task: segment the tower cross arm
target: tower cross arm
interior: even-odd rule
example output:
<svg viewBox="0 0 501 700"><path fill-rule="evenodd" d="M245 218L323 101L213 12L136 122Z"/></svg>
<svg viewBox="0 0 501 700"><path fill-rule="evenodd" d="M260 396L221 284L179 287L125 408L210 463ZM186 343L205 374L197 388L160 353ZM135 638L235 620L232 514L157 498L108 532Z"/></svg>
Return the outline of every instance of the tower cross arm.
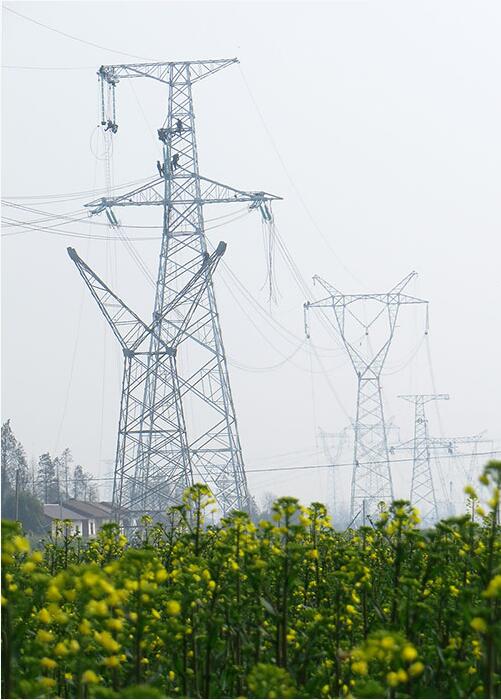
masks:
<svg viewBox="0 0 501 700"><path fill-rule="evenodd" d="M168 202L173 205L191 204L193 203L208 204L250 202L253 208L258 208L268 202L282 199L281 197L262 191L244 191L204 177L199 177L200 183L200 197L194 197L190 190L196 177L194 173L184 172L175 178L178 186L177 195ZM109 208L116 206L143 206L147 205L162 206L165 202L163 177L158 177L131 191L115 197L105 197L92 201L84 206L93 214L97 214Z"/></svg>
<svg viewBox="0 0 501 700"><path fill-rule="evenodd" d="M283 199L282 197L262 191L244 191L208 178L200 176L201 192L201 203L205 204L214 203L251 202L256 208L264 203Z"/></svg>
<svg viewBox="0 0 501 700"><path fill-rule="evenodd" d="M75 249L69 247L67 251L69 256L75 264L86 284L125 352L130 353L137 349L143 340L151 331L141 318L124 303L106 284L79 256ZM172 350L161 341L166 353L172 354Z"/></svg>
<svg viewBox="0 0 501 700"><path fill-rule="evenodd" d="M430 446L438 449L442 448L446 449L453 448L457 445L466 444L487 443L491 440L481 437L485 434L485 430L477 435L470 436L450 437L430 437L429 440Z"/></svg>
<svg viewBox="0 0 501 700"><path fill-rule="evenodd" d="M419 394L414 395L400 395L397 397L412 403L426 403L435 400L449 400L450 398L449 394L433 394L429 395Z"/></svg>
<svg viewBox="0 0 501 700"><path fill-rule="evenodd" d="M194 83L240 61L236 58L222 59L170 62L160 62L108 65L102 65L97 72L99 77L113 86L123 79L147 77L166 84L173 84L186 82L186 67L189 67L190 77L190 82Z"/></svg>

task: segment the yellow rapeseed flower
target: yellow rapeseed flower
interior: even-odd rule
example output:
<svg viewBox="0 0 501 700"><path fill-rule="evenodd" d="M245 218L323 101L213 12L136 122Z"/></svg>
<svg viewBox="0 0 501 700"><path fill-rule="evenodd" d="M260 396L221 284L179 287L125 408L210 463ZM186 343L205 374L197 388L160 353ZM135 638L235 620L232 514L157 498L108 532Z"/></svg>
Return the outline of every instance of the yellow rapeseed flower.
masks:
<svg viewBox="0 0 501 700"><path fill-rule="evenodd" d="M419 661L412 663L408 670L410 675L413 677L420 675L424 670L424 668L425 668L423 663Z"/></svg>
<svg viewBox="0 0 501 700"><path fill-rule="evenodd" d="M89 684L94 684L99 682L99 678L96 673L92 670L88 670L84 671L81 677L82 683Z"/></svg>
<svg viewBox="0 0 501 700"><path fill-rule="evenodd" d="M155 577L157 582L160 583L164 582L168 577L167 570L166 572L165 568L162 568L157 570Z"/></svg>
<svg viewBox="0 0 501 700"><path fill-rule="evenodd" d="M486 590L483 595L488 598L497 597L501 592L501 576L499 573L490 581Z"/></svg>
<svg viewBox="0 0 501 700"><path fill-rule="evenodd" d="M181 606L179 602L175 600L169 600L166 605L167 613L172 616L176 616L180 614L181 610Z"/></svg>
<svg viewBox="0 0 501 700"><path fill-rule="evenodd" d="M62 597L61 593L55 585L50 585L47 591L46 596L47 599L52 602L56 602L60 600Z"/></svg>
<svg viewBox="0 0 501 700"><path fill-rule="evenodd" d="M48 643L48 642L52 641L54 636L52 632L41 629L39 629L36 636L36 639L39 643L44 644Z"/></svg>
<svg viewBox="0 0 501 700"><path fill-rule="evenodd" d="M79 630L82 635L88 635L92 632L92 627L89 621L85 619L83 619L80 624L79 626Z"/></svg>
<svg viewBox="0 0 501 700"><path fill-rule="evenodd" d="M103 661L104 665L110 668L118 667L120 663L118 656L114 655L106 657L105 657Z"/></svg>
<svg viewBox="0 0 501 700"><path fill-rule="evenodd" d="M390 687L394 687L398 685L400 681L399 682L399 678L398 674L392 671L387 674L386 677L387 682Z"/></svg>
<svg viewBox="0 0 501 700"><path fill-rule="evenodd" d="M40 685L45 688L50 689L48 688L53 688L56 684L56 683L55 679L49 677L42 676L39 680Z"/></svg>
<svg viewBox="0 0 501 700"><path fill-rule="evenodd" d="M482 633L486 633L487 631L487 624L485 620L480 617L476 617L471 620L470 625L475 631Z"/></svg>
<svg viewBox="0 0 501 700"><path fill-rule="evenodd" d="M401 655L403 660L409 662L414 661L417 657L417 652L415 648L411 645L406 645L403 649Z"/></svg>
<svg viewBox="0 0 501 700"><path fill-rule="evenodd" d="M46 608L42 608L38 614L38 620L44 624L50 624L52 618L49 612Z"/></svg>
<svg viewBox="0 0 501 700"><path fill-rule="evenodd" d="M43 667L51 670L56 668L58 664L55 660L47 657L42 657L40 661L40 665Z"/></svg>
<svg viewBox="0 0 501 700"><path fill-rule="evenodd" d="M36 568L36 564L32 561L28 561L24 563L23 563L21 567L22 572L28 574L33 572Z"/></svg>
<svg viewBox="0 0 501 700"><path fill-rule="evenodd" d="M16 550L22 553L28 553L30 550L30 545L28 540L24 537L18 535L13 538L13 543Z"/></svg>
<svg viewBox="0 0 501 700"><path fill-rule="evenodd" d="M361 675L367 675L368 671L368 666L367 662L363 660L353 662L351 667L353 672L358 674Z"/></svg>
<svg viewBox="0 0 501 700"><path fill-rule="evenodd" d="M60 642L58 643L57 643L54 649L54 652L56 656L66 656L69 652L69 651L64 642Z"/></svg>

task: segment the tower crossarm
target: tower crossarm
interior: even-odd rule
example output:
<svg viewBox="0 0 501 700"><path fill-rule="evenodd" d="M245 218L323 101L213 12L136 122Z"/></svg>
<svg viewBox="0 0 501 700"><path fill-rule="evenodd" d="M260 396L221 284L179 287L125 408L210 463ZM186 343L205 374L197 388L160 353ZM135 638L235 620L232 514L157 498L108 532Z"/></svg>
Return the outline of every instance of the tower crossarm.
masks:
<svg viewBox="0 0 501 700"><path fill-rule="evenodd" d="M204 177L200 176L200 197L193 197L191 190L195 174L185 171L171 178L176 180L177 187L176 196L169 200L168 204L175 205L189 205L249 202L254 209L265 203L282 199L281 197L265 192L244 191ZM132 191L115 197L106 197L94 200L85 206L93 215L115 206L161 206L166 203L164 192L164 177L158 177Z"/></svg>
<svg viewBox="0 0 501 700"><path fill-rule="evenodd" d="M449 400L450 396L447 394L439 394L425 395L422 394L418 395L400 395L397 397L415 404L417 402L424 404L434 400Z"/></svg>
<svg viewBox="0 0 501 700"><path fill-rule="evenodd" d="M430 447L437 449L444 449L455 450L456 446L466 444L474 444L491 442L486 438L481 438L485 433L485 431L477 435L453 437L430 437L429 440Z"/></svg>
<svg viewBox="0 0 501 700"><path fill-rule="evenodd" d="M128 307L78 255L75 249L69 247L67 251L98 305L120 343L124 352L130 353L138 349L143 339L151 333L151 329L147 326L137 314ZM158 338L163 350L168 354L173 354L173 350L162 340Z"/></svg>
<svg viewBox="0 0 501 700"><path fill-rule="evenodd" d="M122 79L147 77L169 85L186 82L186 69L189 68L190 80L192 84L240 61L236 58L229 59L218 59L203 61L158 62L114 65L102 65L97 72L98 76L103 80L112 85L116 85Z"/></svg>

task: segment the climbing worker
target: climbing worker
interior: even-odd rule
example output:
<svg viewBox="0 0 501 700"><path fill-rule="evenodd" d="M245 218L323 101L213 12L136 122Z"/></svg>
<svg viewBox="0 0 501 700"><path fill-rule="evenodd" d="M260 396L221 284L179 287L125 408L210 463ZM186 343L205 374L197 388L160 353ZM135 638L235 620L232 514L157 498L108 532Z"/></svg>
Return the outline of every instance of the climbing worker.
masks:
<svg viewBox="0 0 501 700"><path fill-rule="evenodd" d="M111 130L113 134L116 134L118 130L118 125L115 123L110 119L107 120L107 125L104 130L105 131Z"/></svg>
<svg viewBox="0 0 501 700"><path fill-rule="evenodd" d="M157 168L160 176L163 177L164 175L164 168L158 159L157 161Z"/></svg>
<svg viewBox="0 0 501 700"><path fill-rule="evenodd" d="M177 152L176 154L174 154L172 158L171 165L173 171L177 169L179 161L180 156Z"/></svg>
<svg viewBox="0 0 501 700"><path fill-rule="evenodd" d="M176 125L177 131L179 135L182 133L183 128L183 124L181 120L179 119L177 119Z"/></svg>

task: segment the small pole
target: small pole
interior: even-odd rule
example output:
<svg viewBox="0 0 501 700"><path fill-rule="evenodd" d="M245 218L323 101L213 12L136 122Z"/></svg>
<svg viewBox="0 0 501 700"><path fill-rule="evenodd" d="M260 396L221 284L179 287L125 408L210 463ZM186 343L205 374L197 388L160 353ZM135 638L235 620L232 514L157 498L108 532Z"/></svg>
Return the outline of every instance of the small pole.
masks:
<svg viewBox="0 0 501 700"><path fill-rule="evenodd" d="M19 469L20 468L16 469L15 490L15 520L18 521L19 517Z"/></svg>
<svg viewBox="0 0 501 700"><path fill-rule="evenodd" d="M365 528L366 522L366 499L363 499L362 518L362 523Z"/></svg>

